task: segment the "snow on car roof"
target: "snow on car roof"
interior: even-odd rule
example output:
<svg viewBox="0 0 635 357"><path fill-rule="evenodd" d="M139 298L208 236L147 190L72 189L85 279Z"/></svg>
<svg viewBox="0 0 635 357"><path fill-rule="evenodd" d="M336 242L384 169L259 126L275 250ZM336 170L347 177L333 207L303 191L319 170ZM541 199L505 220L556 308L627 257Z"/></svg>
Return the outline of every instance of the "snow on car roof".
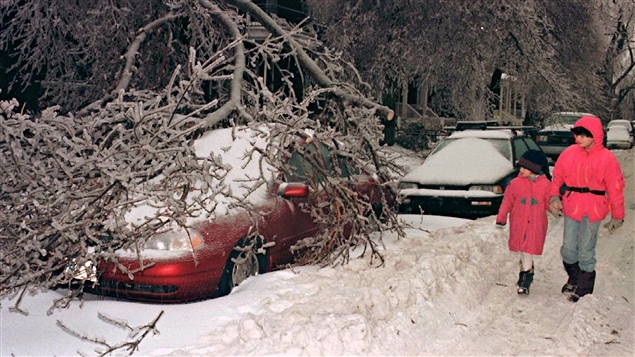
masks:
<svg viewBox="0 0 635 357"><path fill-rule="evenodd" d="M615 124L625 123L630 124L630 121L625 119L614 119L609 122L608 125Z"/></svg>
<svg viewBox="0 0 635 357"><path fill-rule="evenodd" d="M552 115L559 116L557 115L564 116L595 116L594 114L583 112L557 112Z"/></svg>
<svg viewBox="0 0 635 357"><path fill-rule="evenodd" d="M508 139L516 135L511 130L507 129L503 129L499 130L472 130L456 131L451 134L448 138L464 138L468 137L475 138L485 138L504 139Z"/></svg>

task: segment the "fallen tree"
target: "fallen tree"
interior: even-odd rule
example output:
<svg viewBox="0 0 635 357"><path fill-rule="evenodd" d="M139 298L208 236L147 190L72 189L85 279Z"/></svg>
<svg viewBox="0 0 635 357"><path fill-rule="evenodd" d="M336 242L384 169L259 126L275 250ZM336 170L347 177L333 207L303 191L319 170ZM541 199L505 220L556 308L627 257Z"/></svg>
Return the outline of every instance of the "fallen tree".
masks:
<svg viewBox="0 0 635 357"><path fill-rule="evenodd" d="M0 193L0 243L2 266L0 281L2 295L43 287L49 288L70 285L71 277L61 273L70 261L79 265L104 259L116 262L115 250L140 245L166 226L183 226L192 212L187 202L220 199L209 194L218 162L212 157L203 160L195 156L190 143L204 132L215 128L258 123L277 123L282 129L278 135L293 135L310 128L314 140L340 142L339 153L349 157L359 168L370 165L387 178L398 168L380 154L381 120L391 120L393 112L370 98L368 85L360 81L354 67L321 44L309 24L292 25L281 19L273 19L249 1L160 1L144 24L126 38L114 26L106 37L125 39L128 46L123 52L113 88L75 110L64 111L74 100L66 100L64 106L50 106L40 113L24 114L16 100L0 102L0 162L4 171ZM310 253L298 258L300 263L335 264L348 262L352 248L363 247L381 264L382 258L376 249L379 243L368 231L369 223L384 229L400 229L394 212L385 209L383 222L358 214L372 209L369 202L342 189L341 177L331 177L322 188L329 193L331 208L313 214L323 228L320 235L301 243L297 248ZM170 209L147 219L143 224L130 225L124 217L136 204L150 198L164 202ZM158 71L146 59L153 57L145 52L166 48L177 53L163 56L161 72L170 72L169 79L157 87L150 77ZM251 40L245 13L256 19L272 34L265 39ZM15 20L43 4L36 0L9 9ZM58 87L50 89L52 98L61 98L71 79L61 75ZM98 11L121 15L126 7L109 1ZM47 14L75 13L76 8L60 6ZM75 42L88 43L80 32L67 35ZM22 29L24 36L36 35L36 28ZM345 227L352 227L353 234L347 237L341 233ZM275 73L278 79L274 83L266 79L268 73ZM97 58L94 63L113 63L112 59ZM79 296L82 286L67 298ZM82 20L73 16L57 17L63 19ZM271 144L271 153L281 149ZM95 49L86 49L85 54L95 53ZM102 22L96 28L107 31ZM70 26L62 20L58 27ZM119 270L134 274L120 265Z"/></svg>

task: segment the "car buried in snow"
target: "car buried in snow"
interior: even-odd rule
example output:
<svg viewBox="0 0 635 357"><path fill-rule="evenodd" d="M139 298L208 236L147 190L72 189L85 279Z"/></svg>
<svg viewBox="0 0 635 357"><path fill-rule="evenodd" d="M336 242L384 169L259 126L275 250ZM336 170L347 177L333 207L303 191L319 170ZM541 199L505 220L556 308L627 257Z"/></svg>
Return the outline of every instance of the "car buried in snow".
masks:
<svg viewBox="0 0 635 357"><path fill-rule="evenodd" d="M277 167L288 167L287 171L282 172L253 156L259 152L251 149L257 146L263 153L268 142L267 130L256 132L248 127L211 130L193 143L197 157L204 157L212 153L222 153L223 166L232 165L224 179L230 193L224 199L239 196L241 190L249 193L250 206L232 208L232 202L216 202L216 215L193 222L184 229L179 228L166 231L150 238L139 249L122 249L115 252L117 263L101 261L95 266L69 265L70 273L85 281L85 290L93 293L138 301L176 303L217 297L229 294L233 288L249 277L285 267L294 260L294 254L290 248L301 239L315 236L320 228L306 208L323 207L328 195L314 184L324 172L337 173L357 196L368 200L373 211L365 214L376 214L378 218L387 210L394 210L395 190L374 172L354 168L348 157L339 156L335 147L323 142L312 141L307 136L297 136L304 154L300 155L297 150L291 150L288 155L282 155L276 160L286 160L286 164ZM131 222L142 222L154 208L152 204L137 206L126 218ZM255 172L266 172L267 183L246 187L258 176ZM310 153L313 162L318 162L318 167L307 165L306 153ZM247 151L253 152L249 161L245 159ZM227 206L223 213L218 205Z"/></svg>
<svg viewBox="0 0 635 357"><path fill-rule="evenodd" d="M629 149L633 147L634 136L633 129L631 123L627 120L619 119L610 121L607 125L606 136L606 146L610 149Z"/></svg>
<svg viewBox="0 0 635 357"><path fill-rule="evenodd" d="M503 198L504 190L512 179L518 175L519 169L516 165L517 160L528 150L541 150L532 138L525 134L524 127L484 126L480 129L457 130L438 144L421 165L404 176L398 183L398 195L399 209L400 213L445 215L466 218L477 218L496 214ZM548 164L544 164L543 171L549 172Z"/></svg>

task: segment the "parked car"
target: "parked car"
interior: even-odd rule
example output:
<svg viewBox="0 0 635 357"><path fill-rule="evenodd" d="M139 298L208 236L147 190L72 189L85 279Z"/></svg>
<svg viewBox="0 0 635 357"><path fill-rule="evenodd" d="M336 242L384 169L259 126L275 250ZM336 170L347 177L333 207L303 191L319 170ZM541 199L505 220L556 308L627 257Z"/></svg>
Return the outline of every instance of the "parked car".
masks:
<svg viewBox="0 0 635 357"><path fill-rule="evenodd" d="M633 124L627 120L623 119L615 119L608 122L607 126L607 130L615 126L619 126L624 128L628 131L630 135L633 135L634 131Z"/></svg>
<svg viewBox="0 0 635 357"><path fill-rule="evenodd" d="M519 169L515 163L528 149L541 150L535 141L523 132L507 129L497 129L493 127L486 130L473 130L455 131L438 145L425 160L423 164L404 176L398 183L399 210L403 213L447 215L468 218L476 218L496 214L503 198L504 191L511 180L518 175ZM549 175L549 167L546 162L543 171Z"/></svg>
<svg viewBox="0 0 635 357"><path fill-rule="evenodd" d="M576 142L575 141L571 129L577 120L584 116L596 116L593 114L578 112L556 112L549 118L545 127L538 131L536 137L536 141L546 155L554 161L555 161L563 150Z"/></svg>
<svg viewBox="0 0 635 357"><path fill-rule="evenodd" d="M285 165L267 165L265 161L257 158L247 159L244 154L255 147L262 149L269 142L261 133L245 127L236 129L220 129L207 132L193 144L198 157L207 157L212 153L230 169L222 183L229 186L233 195L238 196L242 192L248 191L252 209L231 208L231 203L216 202L227 207L221 211L217 206L215 218L192 222L191 229L169 231L151 238L138 251L122 249L116 252L118 263L132 273L128 274L111 262L102 262L96 267L79 266L73 273L80 278L89 278L91 269L95 272L97 284L87 284L87 290L94 293L134 300L153 302L182 302L226 295L236 286L250 276L278 269L293 261L294 256L289 248L301 239L314 236L319 228L306 207L322 207L326 193L308 184L320 180L320 170L332 173L338 170L350 185L350 189L369 200L378 215L385 209L394 209L394 191L369 170L354 169L348 158L337 155L334 146L300 138L303 152L312 154L311 158L319 163L319 170L307 164L306 155L293 150L287 155L280 155L278 159L287 161ZM126 217L131 221L145 217L153 205L141 205ZM259 172L266 172L267 184L245 189L247 182L254 182ZM289 167L286 171L278 171L274 167Z"/></svg>
<svg viewBox="0 0 635 357"><path fill-rule="evenodd" d="M631 123L627 120L618 119L610 121L607 125L606 142L607 147L610 149L616 148L621 149L628 149L632 148L633 144L633 129Z"/></svg>

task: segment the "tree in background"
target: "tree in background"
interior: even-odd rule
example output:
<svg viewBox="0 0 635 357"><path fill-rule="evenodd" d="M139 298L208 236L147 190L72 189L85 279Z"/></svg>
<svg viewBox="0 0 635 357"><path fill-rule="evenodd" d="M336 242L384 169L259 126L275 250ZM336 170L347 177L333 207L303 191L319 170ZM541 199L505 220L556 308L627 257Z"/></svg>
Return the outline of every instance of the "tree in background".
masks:
<svg viewBox="0 0 635 357"><path fill-rule="evenodd" d="M598 21L605 36L604 46L605 50L605 56L604 63L599 73L602 83L603 94L608 104L608 111L604 119L609 120L623 118L635 119L635 12L635 1L604 1L596 4L599 17Z"/></svg>
<svg viewBox="0 0 635 357"><path fill-rule="evenodd" d="M359 69L363 79L371 84L377 92L398 90L413 80L430 88L430 104L434 109L452 107L459 117L487 118L489 95L486 88L497 69L514 76L524 87L532 111L543 117L556 110L582 110L596 113L604 118L608 117L609 99L623 96L624 92L613 93L606 85L606 64L613 69L617 63L623 63L625 47L619 51L614 48L620 43L613 34L632 37L630 18L633 13L633 1L580 2L575 0L557 1L542 0L528 1L470 1L400 0L384 1L360 0L347 1L327 0L306 0L313 16L325 25L324 36L325 42L342 51ZM631 102L625 105L633 110Z"/></svg>
<svg viewBox="0 0 635 357"><path fill-rule="evenodd" d="M630 89L633 83L631 60L633 1L594 1L463 1L407 0L373 1L297 0L309 8L314 21L323 25L317 29L323 41L342 52L344 58L356 65L375 98L400 96L400 89L409 83L429 89L429 103L437 112L462 117L482 117L487 115L491 94L487 87L497 69L513 76L524 85L531 111L540 118L558 110L578 110L594 112L604 118L632 115L634 105ZM100 0L79 6L68 2L50 4L46 1L7 1L0 3L3 12L0 35L4 63L10 63L11 80L28 86L35 80L43 89L42 107L60 104L64 110L76 109L102 97L122 84L120 73L126 60L128 41L137 36L144 36L141 49L134 57L132 87L159 88L169 81L171 70L186 57L188 47L202 49L213 43L222 43L223 34L210 24L199 26L202 16L193 5L186 11L179 5L183 1L108 1ZM178 9L178 15L168 22L160 18L171 9ZM159 22L147 28L153 17ZM5 59L8 52L12 54L11 61Z"/></svg>

